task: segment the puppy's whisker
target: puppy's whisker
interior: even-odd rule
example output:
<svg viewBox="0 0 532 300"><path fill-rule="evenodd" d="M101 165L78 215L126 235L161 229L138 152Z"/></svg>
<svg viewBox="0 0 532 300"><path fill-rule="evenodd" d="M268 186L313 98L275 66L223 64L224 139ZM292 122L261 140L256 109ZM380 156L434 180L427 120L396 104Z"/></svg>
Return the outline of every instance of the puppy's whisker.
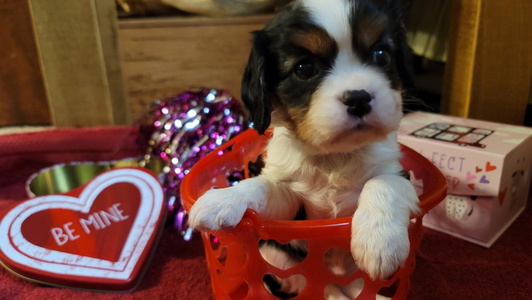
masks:
<svg viewBox="0 0 532 300"><path fill-rule="evenodd" d="M430 106L424 101L423 100L413 96L403 96L403 112L407 113L412 112L419 110L424 110L428 111L435 112L438 110L431 106ZM416 109L414 109L410 107L414 107Z"/></svg>

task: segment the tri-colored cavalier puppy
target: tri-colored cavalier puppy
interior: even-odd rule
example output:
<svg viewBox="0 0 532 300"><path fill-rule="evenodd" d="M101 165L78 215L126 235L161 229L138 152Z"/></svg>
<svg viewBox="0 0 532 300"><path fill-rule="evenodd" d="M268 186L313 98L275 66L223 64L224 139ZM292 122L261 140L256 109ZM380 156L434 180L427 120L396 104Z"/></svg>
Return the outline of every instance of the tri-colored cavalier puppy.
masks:
<svg viewBox="0 0 532 300"><path fill-rule="evenodd" d="M374 278L384 278L395 272L405 261L409 252L408 226L411 214L418 211L418 198L413 186L403 175L402 167L398 161L400 153L395 134L402 116L402 92L411 83L405 62L406 43L399 0L296 0L286 7L261 31L255 33L254 43L242 84L242 97L257 131L262 134L269 126L273 127L273 136L268 144L264 168L258 177L245 180L233 187L208 191L191 208L189 222L193 227L204 230L216 230L237 225L248 208L257 211L264 219L293 219L303 207L306 219L319 219L352 216L351 252L358 266Z"/></svg>

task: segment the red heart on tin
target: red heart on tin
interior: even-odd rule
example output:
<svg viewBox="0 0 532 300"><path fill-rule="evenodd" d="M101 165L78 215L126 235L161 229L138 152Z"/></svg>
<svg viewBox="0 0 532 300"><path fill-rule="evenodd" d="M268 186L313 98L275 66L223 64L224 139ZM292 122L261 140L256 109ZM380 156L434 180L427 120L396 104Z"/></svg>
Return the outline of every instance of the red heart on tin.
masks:
<svg viewBox="0 0 532 300"><path fill-rule="evenodd" d="M21 202L5 214L0 225L0 240L0 259L6 267L22 277L48 284L96 290L131 290L138 282L157 239L164 214L164 200L162 188L155 176L141 168L117 168L101 174L82 187L65 194L43 196Z"/></svg>

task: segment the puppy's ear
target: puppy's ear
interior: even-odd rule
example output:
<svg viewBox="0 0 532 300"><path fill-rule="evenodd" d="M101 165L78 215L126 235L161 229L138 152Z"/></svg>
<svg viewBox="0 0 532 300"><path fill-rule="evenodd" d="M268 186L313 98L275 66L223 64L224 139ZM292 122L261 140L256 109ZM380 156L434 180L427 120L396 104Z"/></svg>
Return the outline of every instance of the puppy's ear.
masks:
<svg viewBox="0 0 532 300"><path fill-rule="evenodd" d="M407 40L405 26L401 26L397 33L396 37L397 43L397 50L395 55L395 59L397 66L398 74L400 78L404 92L408 95L412 96L416 94L416 89L413 77L413 56L412 51L408 45Z"/></svg>
<svg viewBox="0 0 532 300"><path fill-rule="evenodd" d="M404 12L405 12L409 11L411 7L414 0L400 0L399 2Z"/></svg>
<svg viewBox="0 0 532 300"><path fill-rule="evenodd" d="M269 127L271 120L272 105L271 102L269 88L270 83L268 79L270 75L268 62L270 54L268 48L268 35L263 31L255 31L254 36L253 45L246 68L243 75L241 87L241 98L249 113L250 121L254 123L254 127L260 134L264 134L265 130Z"/></svg>
<svg viewBox="0 0 532 300"><path fill-rule="evenodd" d="M411 49L408 44L405 25L409 17L410 6L412 5L412 0L388 0L387 5L388 7L392 8L392 13L396 21L395 41L397 48L394 59L397 65L398 74L405 94L412 96L414 96L416 92L413 76L413 54Z"/></svg>

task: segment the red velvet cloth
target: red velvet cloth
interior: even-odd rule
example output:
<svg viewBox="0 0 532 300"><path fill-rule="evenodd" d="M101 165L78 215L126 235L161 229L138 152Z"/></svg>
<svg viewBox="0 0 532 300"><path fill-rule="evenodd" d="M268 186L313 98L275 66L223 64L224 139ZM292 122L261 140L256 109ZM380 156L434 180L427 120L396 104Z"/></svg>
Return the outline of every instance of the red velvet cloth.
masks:
<svg viewBox="0 0 532 300"><path fill-rule="evenodd" d="M455 299L532 299L532 210L530 206L525 211L498 241L489 249L434 231L426 229L422 245L418 250L416 268L411 281L410 299L420 300ZM26 199L25 184L28 177L42 168L64 162L110 160L134 156L142 152L136 143L137 131L131 127L60 129L41 132L0 136L0 213L18 201ZM164 232L153 259L141 283L135 291L123 294L111 293L100 293L45 286L19 278L0 267L0 299L198 299L212 299L209 275L204 256L202 243L197 234L191 242L184 242L168 227Z"/></svg>

